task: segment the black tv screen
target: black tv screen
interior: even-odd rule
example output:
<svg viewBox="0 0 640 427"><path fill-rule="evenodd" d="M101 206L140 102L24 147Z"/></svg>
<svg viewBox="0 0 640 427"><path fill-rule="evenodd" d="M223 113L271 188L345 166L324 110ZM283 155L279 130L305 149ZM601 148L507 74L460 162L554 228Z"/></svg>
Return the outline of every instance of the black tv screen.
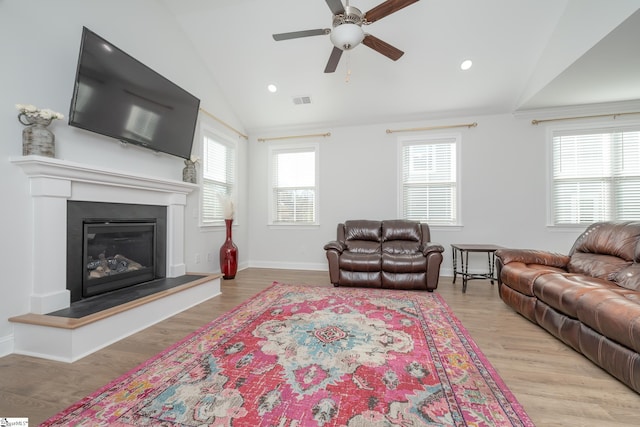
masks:
<svg viewBox="0 0 640 427"><path fill-rule="evenodd" d="M190 158L198 113L200 100L88 29L84 26L82 38L73 95L70 108L69 121L70 125L154 150L183 158Z"/></svg>

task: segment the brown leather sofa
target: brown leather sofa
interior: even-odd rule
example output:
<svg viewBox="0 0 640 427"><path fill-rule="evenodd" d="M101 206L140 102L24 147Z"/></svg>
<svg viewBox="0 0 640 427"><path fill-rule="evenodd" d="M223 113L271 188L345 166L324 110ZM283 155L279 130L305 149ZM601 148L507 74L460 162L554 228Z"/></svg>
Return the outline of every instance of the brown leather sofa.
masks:
<svg viewBox="0 0 640 427"><path fill-rule="evenodd" d="M337 239L324 245L329 266L330 280L335 286L348 286L426 290L430 292L437 288L444 248L439 244L431 243L429 225L417 222L404 220L373 221L369 220L350 220L337 226Z"/></svg>
<svg viewBox="0 0 640 427"><path fill-rule="evenodd" d="M499 293L502 300L518 312L585 356L634 390L640 393L640 222L602 222L591 225L579 236L568 255L531 250L503 249L496 251Z"/></svg>

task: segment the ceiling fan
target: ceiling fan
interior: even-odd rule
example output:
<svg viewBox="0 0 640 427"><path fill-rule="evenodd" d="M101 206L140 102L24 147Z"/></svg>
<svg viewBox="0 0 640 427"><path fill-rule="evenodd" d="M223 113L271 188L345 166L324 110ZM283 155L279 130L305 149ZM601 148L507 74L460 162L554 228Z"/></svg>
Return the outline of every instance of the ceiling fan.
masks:
<svg viewBox="0 0 640 427"><path fill-rule="evenodd" d="M419 0L387 0L365 13L356 8L349 5L349 0L343 5L341 0L325 0L333 15L332 29L326 28L282 33L273 35L274 40L279 41L305 37L329 34L334 47L324 71L326 73L333 73L336 69L343 51L352 49L361 43L395 61L402 56L404 52L377 38L364 32L362 25L368 25L418 1Z"/></svg>

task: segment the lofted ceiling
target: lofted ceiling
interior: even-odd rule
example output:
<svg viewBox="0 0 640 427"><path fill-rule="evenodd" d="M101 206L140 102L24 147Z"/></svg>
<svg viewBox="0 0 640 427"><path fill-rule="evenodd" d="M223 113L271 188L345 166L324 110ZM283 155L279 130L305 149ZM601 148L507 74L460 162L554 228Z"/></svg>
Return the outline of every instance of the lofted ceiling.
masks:
<svg viewBox="0 0 640 427"><path fill-rule="evenodd" d="M327 35L274 42L271 34L331 27L332 14L325 0L162 0L175 17L220 86L228 102L248 130L346 125L513 112L532 109L640 100L640 0L421 0L365 27L365 31L405 52L396 63L362 44L343 54L335 73L323 73L333 47ZM380 4L383 0L351 0L349 4L365 12ZM473 60L473 68L463 72L459 66L464 59ZM297 103L294 98L309 97L310 103ZM267 90L269 83L279 87L275 94Z"/></svg>

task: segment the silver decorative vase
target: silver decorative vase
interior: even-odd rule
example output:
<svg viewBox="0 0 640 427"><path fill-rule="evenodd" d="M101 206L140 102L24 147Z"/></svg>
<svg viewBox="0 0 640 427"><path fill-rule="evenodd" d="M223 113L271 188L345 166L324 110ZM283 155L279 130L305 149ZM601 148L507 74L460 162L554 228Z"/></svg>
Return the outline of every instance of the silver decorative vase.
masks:
<svg viewBox="0 0 640 427"><path fill-rule="evenodd" d="M185 162L185 166L183 170L183 181L186 182L191 183L195 183L197 182L197 178L195 162L192 161L186 158Z"/></svg>
<svg viewBox="0 0 640 427"><path fill-rule="evenodd" d="M47 128L51 123L53 119L46 119L39 117L30 116L21 112L18 116L20 123L26 126L22 133L23 147L23 155L38 155L48 157L55 157L55 135Z"/></svg>

